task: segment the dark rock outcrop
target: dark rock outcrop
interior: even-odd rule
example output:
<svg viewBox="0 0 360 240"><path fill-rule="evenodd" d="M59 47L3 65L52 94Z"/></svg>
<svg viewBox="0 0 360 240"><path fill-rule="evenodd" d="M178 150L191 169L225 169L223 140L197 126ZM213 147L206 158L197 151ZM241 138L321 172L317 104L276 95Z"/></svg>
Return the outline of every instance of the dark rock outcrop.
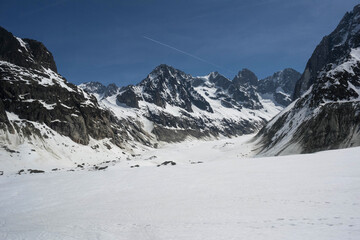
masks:
<svg viewBox="0 0 360 240"><path fill-rule="evenodd" d="M231 81L222 75L217 72L214 72L209 75L209 81L215 84L216 87L224 89L228 89L232 83Z"/></svg>
<svg viewBox="0 0 360 240"><path fill-rule="evenodd" d="M135 108L139 108L139 100L142 98L139 96L137 96L136 92L135 94L134 86L129 86L123 89L122 89L121 93L117 95L117 100L119 103L123 103L130 107Z"/></svg>
<svg viewBox="0 0 360 240"><path fill-rule="evenodd" d="M41 42L29 39L24 39L18 38L14 36L4 28L0 27L0 60L9 62L22 67L36 69L41 71L42 67L51 69L52 71L57 72L56 65L52 55Z"/></svg>
<svg viewBox="0 0 360 240"><path fill-rule="evenodd" d="M235 76L233 80L233 84L237 87L244 86L257 86L258 84L258 79L256 75L251 71L248 69L244 68Z"/></svg>

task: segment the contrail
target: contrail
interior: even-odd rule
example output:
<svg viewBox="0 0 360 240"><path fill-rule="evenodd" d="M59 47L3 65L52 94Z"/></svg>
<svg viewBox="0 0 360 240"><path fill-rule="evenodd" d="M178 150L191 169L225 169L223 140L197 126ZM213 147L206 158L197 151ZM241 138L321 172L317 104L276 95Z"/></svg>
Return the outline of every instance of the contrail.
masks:
<svg viewBox="0 0 360 240"><path fill-rule="evenodd" d="M149 37L145 36L142 37L144 38L151 41L156 43L174 50L191 57L198 60L216 67L224 70L228 71L228 72L233 74L235 72L230 70L229 70L223 67L208 61L204 59L189 53L174 47L164 43L158 41Z"/></svg>

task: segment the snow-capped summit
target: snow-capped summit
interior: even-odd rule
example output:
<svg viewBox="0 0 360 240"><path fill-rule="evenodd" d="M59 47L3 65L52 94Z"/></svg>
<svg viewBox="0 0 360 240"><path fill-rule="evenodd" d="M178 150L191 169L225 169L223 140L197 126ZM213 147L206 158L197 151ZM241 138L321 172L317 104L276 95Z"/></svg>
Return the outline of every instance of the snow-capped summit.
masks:
<svg viewBox="0 0 360 240"><path fill-rule="evenodd" d="M157 67L142 81L138 85L139 88L141 88L142 97L146 102L153 103L160 107L165 108L167 104L172 106L176 106L184 109L189 112L193 112L193 108L194 106L204 111L213 112L208 102L200 95L194 90L191 84L192 76L181 71L167 65L163 64Z"/></svg>
<svg viewBox="0 0 360 240"><path fill-rule="evenodd" d="M166 108L167 105L180 108L185 110L188 112L193 112L193 108L196 107L204 111L213 112L208 102L194 90L191 84L192 77L189 75L168 65L162 64L157 67L143 80L135 86L130 86L123 88L117 96L117 100L121 103L123 103L130 107L134 107L138 108L138 101L142 100L143 101L154 104L159 107Z"/></svg>

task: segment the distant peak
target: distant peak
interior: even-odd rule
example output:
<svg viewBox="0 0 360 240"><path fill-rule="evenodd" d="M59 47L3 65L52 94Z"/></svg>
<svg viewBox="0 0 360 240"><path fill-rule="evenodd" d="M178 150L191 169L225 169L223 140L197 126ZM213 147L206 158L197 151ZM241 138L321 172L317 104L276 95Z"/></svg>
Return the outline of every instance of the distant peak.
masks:
<svg viewBox="0 0 360 240"><path fill-rule="evenodd" d="M255 75L252 71L246 68L242 68L242 70L238 72L237 76L240 76L244 74L251 74Z"/></svg>
<svg viewBox="0 0 360 240"><path fill-rule="evenodd" d="M294 74L301 75L299 72L292 68L286 68L284 69L274 73L274 75L279 74L286 74L284 75L289 74Z"/></svg>
<svg viewBox="0 0 360 240"><path fill-rule="evenodd" d="M166 64L161 64L159 65L156 67L155 67L154 71L165 70L174 70L176 69L171 66Z"/></svg>
<svg viewBox="0 0 360 240"><path fill-rule="evenodd" d="M285 71L298 72L294 69L292 68L286 68L282 70Z"/></svg>
<svg viewBox="0 0 360 240"><path fill-rule="evenodd" d="M238 74L234 77L233 82L238 86L246 84L255 85L257 85L258 80L257 76L253 72L246 68L243 68L242 70L238 72Z"/></svg>
<svg viewBox="0 0 360 240"><path fill-rule="evenodd" d="M179 76L179 75L184 77L189 76L191 76L187 74L180 70L166 64L160 64L149 74L150 80L157 76L172 77Z"/></svg>

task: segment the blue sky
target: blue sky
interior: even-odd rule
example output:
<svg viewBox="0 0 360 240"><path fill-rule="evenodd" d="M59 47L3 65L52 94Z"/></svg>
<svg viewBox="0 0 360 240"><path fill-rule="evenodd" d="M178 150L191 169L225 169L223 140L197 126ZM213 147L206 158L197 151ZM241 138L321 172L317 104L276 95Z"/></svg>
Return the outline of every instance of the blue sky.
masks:
<svg viewBox="0 0 360 240"><path fill-rule="evenodd" d="M18 37L35 39L44 43L54 56L59 72L71 82L76 84L89 81L97 81L107 84L113 82L120 86L139 83L158 64L165 63L193 75L205 75L212 71L217 71L232 79L241 68L248 68L256 73L260 79L284 68L291 67L302 72L308 59L323 36L329 34L336 26L346 11L350 11L359 2L354 0L240 0L198 0L164 1L140 0L124 1L106 0L100 1L90 0L86 1L66 0L42 1L13 0L9 1L0 0L0 25Z"/></svg>

